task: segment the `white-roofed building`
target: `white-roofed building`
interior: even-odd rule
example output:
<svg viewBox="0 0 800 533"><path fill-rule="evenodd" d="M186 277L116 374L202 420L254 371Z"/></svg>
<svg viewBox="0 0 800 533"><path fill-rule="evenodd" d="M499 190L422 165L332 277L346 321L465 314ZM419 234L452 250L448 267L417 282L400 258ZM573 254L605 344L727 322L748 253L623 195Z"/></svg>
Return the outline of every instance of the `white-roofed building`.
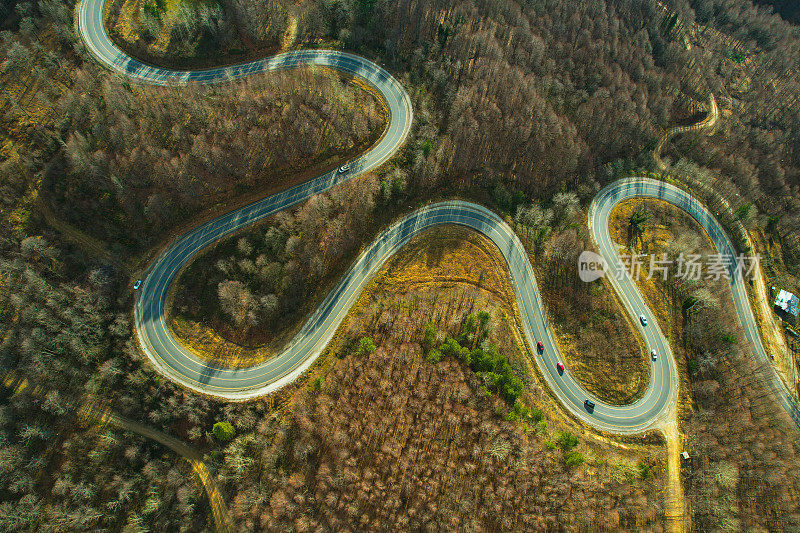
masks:
<svg viewBox="0 0 800 533"><path fill-rule="evenodd" d="M774 303L775 307L792 321L796 321L798 316L798 304L799 300L797 296L785 290L781 289L778 293Z"/></svg>

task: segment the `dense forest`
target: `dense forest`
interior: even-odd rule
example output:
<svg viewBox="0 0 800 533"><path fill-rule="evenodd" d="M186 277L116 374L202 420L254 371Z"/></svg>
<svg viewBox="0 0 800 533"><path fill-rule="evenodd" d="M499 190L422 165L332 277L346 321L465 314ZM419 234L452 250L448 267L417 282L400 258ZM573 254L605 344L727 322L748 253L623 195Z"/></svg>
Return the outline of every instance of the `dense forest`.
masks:
<svg viewBox="0 0 800 533"><path fill-rule="evenodd" d="M686 495L690 502L695 527L699 532L720 529L738 531L761 527L771 530L791 530L800 527L797 496L800 485L800 447L796 427L783 409L777 408L765 385L769 379L768 370L755 363L735 315L729 283L725 278L696 280L678 276L673 262L672 273L665 280L657 275L650 281L643 272L639 284L651 307L664 310L660 315L660 325L669 337L680 339L673 348L680 365L685 365L692 409L687 409L684 426L689 438L688 448L694 459L683 471ZM619 208L610 226L616 241L634 251L666 256L674 261L682 254L698 253L708 258L714 246L696 222L670 205L647 200L630 207L625 217ZM630 213L646 213L646 222L631 224ZM633 228L634 239L624 237Z"/></svg>
<svg viewBox="0 0 800 533"><path fill-rule="evenodd" d="M223 337L247 346L257 346L272 341L279 333L303 320L322 296L320 286L326 289L340 274L343 267L348 265L361 244L372 238L371 229L377 224L375 208L386 207L387 198L376 194L379 186L373 174L314 197L295 210L281 213L267 223L234 238L225 240L209 249L204 255L191 263L181 275L173 304L178 316L208 324Z"/></svg>
<svg viewBox="0 0 800 533"><path fill-rule="evenodd" d="M633 445L627 451L598 442L560 415L544 384L535 377L506 317L512 311L513 293L498 249L480 235L461 228L436 228L417 237L388 262L359 302L359 312L347 318L328 361L293 398L280 422L265 421L252 433L227 448L220 478L235 495L230 512L250 530L323 527L327 529L451 529L463 525L476 529L542 529L566 525L580 530L592 524L602 528L657 529L660 525L662 471L658 469L660 447ZM506 372L525 381L525 402L535 406L520 419L508 399L480 372L475 372L483 345Z"/></svg>
<svg viewBox="0 0 800 533"><path fill-rule="evenodd" d="M775 12L781 15L785 19L796 24L800 24L800 4L793 0L756 0L756 3L767 6L772 6Z"/></svg>
<svg viewBox="0 0 800 533"><path fill-rule="evenodd" d="M349 351L306 406L292 407L283 426L269 413L274 400L232 405L189 394L157 375L143 358L131 330L131 271L171 234L232 204L285 187L366 148L382 131L381 105L340 77L324 71L292 72L211 88L144 88L119 79L93 63L73 29L73 0L11 0L0 7L0 372L31 384L24 392L0 392L0 530L199 529L211 526L207 501L190 478L190 469L155 444L119 430L87 430L74 423L77 406L89 400L181 438L203 452L223 475L228 499L241 480L247 490L230 505L244 527L301 521L312 504L329 501L334 515L314 518L327 524L355 527L384 517L380 490L368 498L352 476L377 487L377 465L356 462L361 421L339 418L334 445L306 429L311 420L326 421L331 397L337 413L366 408L360 389L385 407L398 386L373 377L396 351L424 362L415 347L386 335L371 361ZM235 32L249 53L273 49L296 20L294 46L331 45L363 53L386 65L414 94L415 128L407 147L393 163L352 191L333 191L275 223L283 250L265 239L235 246L241 260L205 290L215 291L256 265L282 273L281 285L257 290L292 291L356 251L375 225L408 206L434 197L458 195L486 202L526 226L543 225L542 246L552 221L538 216L557 209L558 192L585 206L601 185L624 173L653 168L651 149L666 128L701 117L709 90L718 97L724 118L713 136L688 134L672 141L663 156L706 168L702 176L730 198L752 204L748 223L779 245L781 267L797 275L800 264L800 92L797 64L800 42L798 28L749 0L675 0L664 3L674 19L651 0L525 0L224 2L207 17L189 18L193 49L170 48L174 55L199 53L211 46L204 25ZM718 511L703 506L722 493L734 515L729 523L755 528L798 523L790 508L765 505L797 487L796 475L775 465L791 463L799 451L776 437L786 434L785 421L763 416L777 407L759 391L759 379L740 344L717 340L715 359L699 351L689 378L696 407L689 429L701 462L690 496L698 525L714 525ZM499 482L494 493L463 483L475 501L508 513L541 504L533 487L546 482L565 502L576 475L582 498L570 508L596 510L589 502L614 500L607 527L659 527L653 487L615 481L609 493L586 482L587 470L569 470L560 457L532 443L501 448L501 460L475 450L462 456L479 468L510 472L526 461L542 461L533 473L520 474L519 490ZM527 438L520 427L491 415L497 407L475 396L479 379L450 359L421 371L430 388L422 398L406 393L407 410L392 409L398 423L418 412L433 432L444 408L470 413L463 429L484 445ZM398 527L445 524L445 511L427 514L408 498L410 489L388 495L419 513ZM686 342L699 344L720 318L709 312L693 317ZM725 416L746 422L747 446L725 446L734 437L718 420ZM543 506L523 521L531 527L556 526L560 510ZM286 13L286 26L265 29L262 7ZM251 454L263 433L281 436L266 456ZM230 443L214 435L212 426L232 420L237 434ZM366 377L358 391L341 378L354 368ZM461 525L505 526L467 513ZM417 490L427 472L423 463L408 472ZM314 262L310 251L324 241L329 246L323 262ZM293 259L303 275L282 284ZM313 471L298 471L307 457L317 457ZM616 508L640 509L643 523ZM343 209L337 202L357 202L364 212ZM276 490L269 498L257 491L261 483ZM758 452L763 456L753 466L741 462ZM415 462L387 444L387 453ZM328 476L333 467L348 475Z"/></svg>
<svg viewBox="0 0 800 533"><path fill-rule="evenodd" d="M650 1L485 3L476 0L448 10L447 3L401 3L395 15L397 30L387 36L399 52L407 53L413 66L441 98L443 137L415 174L423 183L471 180L485 184L502 181L538 198L566 186L575 189L584 198L590 196L593 179L602 183L621 170L650 165L646 152L663 129L689 114L709 90L723 93L730 112L714 137L684 136L678 152L719 173L722 179L732 184L731 197L740 194L756 206L765 227L768 216L781 217L769 230L781 241L787 266L796 272L800 261L800 202L800 106L794 105L800 92L796 65L800 44L797 29L747 2L698 2L696 18L731 36L753 57L749 90L733 91L731 70L736 63L719 50L691 46L668 37L662 25L663 15ZM694 13L687 4L673 5L688 28Z"/></svg>

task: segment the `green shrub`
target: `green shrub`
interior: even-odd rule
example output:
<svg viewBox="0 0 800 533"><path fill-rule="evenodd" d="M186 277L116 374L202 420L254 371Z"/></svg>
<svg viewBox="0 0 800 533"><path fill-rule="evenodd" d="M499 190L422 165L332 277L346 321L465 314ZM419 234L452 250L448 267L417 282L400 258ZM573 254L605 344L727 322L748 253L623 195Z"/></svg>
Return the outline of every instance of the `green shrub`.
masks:
<svg viewBox="0 0 800 533"><path fill-rule="evenodd" d="M432 322L426 325L423 332L423 345L426 350L428 360L435 363L446 357L453 357L468 365L471 370L477 374L482 375L490 390L499 394L511 408L505 418L516 421L529 421L531 414L530 410L521 403L517 405L518 400L524 389L524 384L515 374L505 355L498 353L496 345L492 344L486 346L483 341L487 337L490 314L484 310L466 317L462 326L462 333L458 339L448 336L436 349L435 340L438 332ZM473 349L461 345L465 342L473 342L480 345ZM542 418L541 412L537 411L532 421L537 424ZM480 334L480 343L476 342L475 334Z"/></svg>
<svg viewBox="0 0 800 533"><path fill-rule="evenodd" d="M509 372L509 373L504 376L503 382L501 390L501 394L509 404L513 404L522 392L524 388L524 386L521 380Z"/></svg>
<svg viewBox="0 0 800 533"><path fill-rule="evenodd" d="M356 352L356 356L369 355L375 352L376 348L373 340L369 337L364 337L360 339L358 348Z"/></svg>
<svg viewBox="0 0 800 533"><path fill-rule="evenodd" d="M723 53L725 57L737 63L743 63L746 59L746 55L740 51L732 50L727 50Z"/></svg>
<svg viewBox="0 0 800 533"><path fill-rule="evenodd" d="M585 462L584 457L578 452L573 450L564 454L564 462L567 467L572 467L577 466Z"/></svg>
<svg viewBox="0 0 800 533"><path fill-rule="evenodd" d="M528 420L530 417L531 410L522 402L518 399L514 403L512 407L511 411L515 413L520 420Z"/></svg>
<svg viewBox="0 0 800 533"><path fill-rule="evenodd" d="M575 435L568 431L563 431L565 432L560 432L557 436L556 441L560 446L565 453L570 451L577 446L578 440Z"/></svg>
<svg viewBox="0 0 800 533"><path fill-rule="evenodd" d="M448 357L448 356L460 358L461 348L460 344L453 338L448 336L439 348L444 357Z"/></svg>
<svg viewBox="0 0 800 533"><path fill-rule="evenodd" d="M440 350L433 348L428 353L426 357L428 361L432 363L436 363L440 362L443 356Z"/></svg>
<svg viewBox="0 0 800 533"><path fill-rule="evenodd" d="M218 422L213 425L212 432L217 439L223 442L227 442L231 440L235 435L235 429L232 424L226 421Z"/></svg>
<svg viewBox="0 0 800 533"><path fill-rule="evenodd" d="M488 325L491 317L487 311L483 310L475 314L471 314L467 316L462 325L461 334L458 339L461 344L468 344L474 346L479 345L485 341L489 333Z"/></svg>
<svg viewBox="0 0 800 533"><path fill-rule="evenodd" d="M436 339L437 333L437 329L433 323L427 323L424 329L423 336L423 345L426 350L430 350L433 346Z"/></svg>
<svg viewBox="0 0 800 533"><path fill-rule="evenodd" d="M143 5L143 10L147 13L154 17L159 18L165 12L166 8L166 0L156 0L152 1L146 1Z"/></svg>
<svg viewBox="0 0 800 533"><path fill-rule="evenodd" d="M651 470L649 465L643 461L639 461L637 466L640 478L644 479L648 479L651 475Z"/></svg>

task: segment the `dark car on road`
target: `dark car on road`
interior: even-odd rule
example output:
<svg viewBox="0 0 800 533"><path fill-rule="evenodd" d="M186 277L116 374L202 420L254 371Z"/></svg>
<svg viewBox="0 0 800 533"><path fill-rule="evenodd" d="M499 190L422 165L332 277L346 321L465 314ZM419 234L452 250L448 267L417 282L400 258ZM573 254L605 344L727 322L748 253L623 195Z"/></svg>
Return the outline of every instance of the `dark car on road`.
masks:
<svg viewBox="0 0 800 533"><path fill-rule="evenodd" d="M584 404L584 405L587 410L587 411L591 412L593 411L595 407L595 403L589 399L585 399Z"/></svg>

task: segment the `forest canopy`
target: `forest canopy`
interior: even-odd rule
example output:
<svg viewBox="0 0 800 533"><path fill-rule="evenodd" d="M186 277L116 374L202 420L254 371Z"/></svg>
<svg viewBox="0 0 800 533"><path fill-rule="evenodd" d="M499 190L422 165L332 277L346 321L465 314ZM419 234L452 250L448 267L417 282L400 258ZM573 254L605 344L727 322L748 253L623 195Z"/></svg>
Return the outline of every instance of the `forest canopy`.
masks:
<svg viewBox="0 0 800 533"><path fill-rule="evenodd" d="M273 430L267 403L227 404L181 390L147 364L133 333L131 281L170 235L235 201L243 201L307 178L365 150L381 133L385 118L380 103L336 74L318 70L284 73L211 88L148 88L129 83L96 64L75 33L73 0L7 0L0 4L0 369L33 385L42 397L3 391L0 408L0 529L198 530L211 513L188 470L156 445L119 430L98 433L78 427L78 407L90 399L192 444L228 479L229 497L244 524L250 509L269 509L262 523L278 523L303 511L293 498L307 498L301 471L320 449L318 494L347 509L329 523L356 528L365 512L346 499L364 494L359 483L330 475L330 468L352 469L367 421L345 418L370 395L389 390L419 407L429 421L456 403L488 447L500 430L516 439L522 430L498 420L484 427L480 418L494 408L476 396L480 377L463 369L454 357L423 368L433 402L400 385L408 365L390 363L399 378L384 386L380 377L395 352L423 358L399 338L374 345L373 359L348 352L309 410L295 405L272 455L255 453ZM712 135L691 131L667 144L663 154L673 172L689 174L746 208L742 218L774 251L775 270L800 274L800 33L781 3L761 7L748 0L326 0L252 2L232 0L182 12L170 53L200 56L215 43L226 46L220 62L248 56L234 50L249 38L248 54L285 47L327 46L354 51L385 65L409 89L415 108L414 130L402 153L357 187L334 189L271 224L281 235L234 242L237 263L213 264L212 295L225 313L248 328L297 310L305 289L358 250L378 226L410 207L434 198L459 196L485 203L544 238L560 213L585 207L601 186L629 172L656 171L652 149L667 129L704 118L709 94L714 94L723 113ZM746 525L766 529L778 523L765 502L782 501L781 486L797 487L797 470L775 438L785 428L765 415L776 408L768 398L755 396L760 385L741 345L730 346L726 363L690 374L695 404L745 417L755 446L770 446L762 461L752 463L740 485L726 485L726 502L745 502ZM499 509L519 510L521 500L536 512L536 483L553 469L521 470L509 458L502 472L523 471L524 491L508 483L480 487ZM731 428L704 414L695 428L706 443L731 441ZM140 5L151 29L145 48L158 43L160 1ZM370 377L366 395L349 386L350 368L362 368ZM571 470L559 461L554 492L567 498ZM536 441L514 452L511 459L543 457ZM657 506L637 496L639 514L655 522ZM746 389L749 404L722 408L730 395ZM464 457L491 466L491 456L463 446ZM400 428L405 416L388 397L384 406ZM651 492L651 486L633 490L615 481L609 494ZM257 266L264 279L251 288L242 279ZM375 470L368 463L350 471L374 480ZM259 492L263 480L269 488L290 486L272 497ZM734 469L711 461L722 468L719 479L736 479ZM395 494L381 505L398 507L406 494ZM714 332L698 319L692 326L700 333ZM284 307L275 307L276 293L287 298ZM786 470L773 468L784 452ZM345 433L326 431L340 421ZM785 523L797 518L780 508ZM305 431L317 419L318 434ZM273 12L275 26L263 26Z"/></svg>

